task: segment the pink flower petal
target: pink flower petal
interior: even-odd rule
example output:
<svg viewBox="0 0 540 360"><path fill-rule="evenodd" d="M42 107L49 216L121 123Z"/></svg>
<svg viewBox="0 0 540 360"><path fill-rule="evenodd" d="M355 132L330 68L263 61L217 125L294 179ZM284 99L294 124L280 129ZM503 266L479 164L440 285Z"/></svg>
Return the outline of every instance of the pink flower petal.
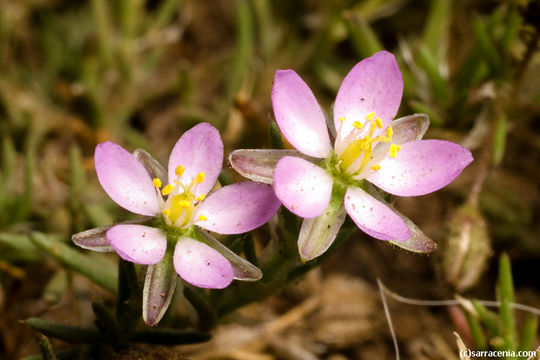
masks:
<svg viewBox="0 0 540 360"><path fill-rule="evenodd" d="M375 112L376 116L380 117L383 123L383 130L387 127L396 114L400 105L403 89L403 80L394 56L389 52L381 51L357 63L344 79L337 94L334 106L334 122L337 130L342 126L340 133L342 139L353 129L352 124L357 121L364 125L366 116L371 112ZM339 122L341 118L345 119L344 123Z"/></svg>
<svg viewBox="0 0 540 360"><path fill-rule="evenodd" d="M185 185L189 185L194 177L200 172L204 172L205 176L204 181L196 187L195 196L208 193L212 188L217 180L222 167L224 151L223 143L217 129L208 123L200 123L183 134L174 147L169 158L168 169L169 184L173 184L176 178L175 169L181 164L185 169L180 181Z"/></svg>
<svg viewBox="0 0 540 360"><path fill-rule="evenodd" d="M226 287L232 282L234 273L231 263L222 255L218 251L199 241L186 237L180 237L176 246L173 259L175 269L179 276L190 284L203 288L207 288L222 289Z"/></svg>
<svg viewBox="0 0 540 360"><path fill-rule="evenodd" d="M145 168L136 158L120 146L111 142L105 142L97 145L95 152L95 166L98 179L106 193L118 204L124 208L132 212L143 215L154 216L160 212L160 207L156 193L152 181Z"/></svg>
<svg viewBox="0 0 540 360"><path fill-rule="evenodd" d="M266 223L277 211L281 204L275 195L272 186L265 184L250 182L244 182L226 186L215 192L202 202L194 218L196 219L202 216L207 220L199 220L196 224L205 229L222 234L238 234L250 231Z"/></svg>
<svg viewBox="0 0 540 360"><path fill-rule="evenodd" d="M412 235L403 219L388 207L358 187L349 187L345 196L345 207L349 215L360 229L372 237L382 240L388 240L405 241Z"/></svg>
<svg viewBox="0 0 540 360"><path fill-rule="evenodd" d="M147 265L158 263L163 257L167 246L166 235L159 229L142 225L116 225L107 231L106 237L110 244L118 254L119 256L128 261L135 263Z"/></svg>
<svg viewBox="0 0 540 360"><path fill-rule="evenodd" d="M297 73L292 70L276 70L272 92L272 101L275 118L280 130L290 143L298 150L307 155L320 158L324 158L330 155L332 150L324 115L315 97L310 89Z"/></svg>
<svg viewBox="0 0 540 360"><path fill-rule="evenodd" d="M276 195L289 210L299 216L305 218L312 218L321 215L329 203L332 191L333 179L325 170L301 158L286 156L278 162L274 171L274 188Z"/></svg>
<svg viewBox="0 0 540 360"><path fill-rule="evenodd" d="M398 196L417 196L433 192L447 185L454 180L473 159L471 152L462 146L448 141L438 140L420 140L403 144L395 158L387 158L379 163L381 169L375 173L370 174L365 178L385 191Z"/></svg>

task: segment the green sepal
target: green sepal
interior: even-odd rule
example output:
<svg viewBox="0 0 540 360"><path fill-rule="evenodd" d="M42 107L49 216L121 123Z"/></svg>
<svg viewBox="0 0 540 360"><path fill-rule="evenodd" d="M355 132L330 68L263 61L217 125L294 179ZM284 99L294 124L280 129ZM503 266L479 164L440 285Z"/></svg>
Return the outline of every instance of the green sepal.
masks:
<svg viewBox="0 0 540 360"><path fill-rule="evenodd" d="M275 121L270 121L268 125L269 140L270 144L270 148L275 149L284 149L283 139L282 138L280 130Z"/></svg>
<svg viewBox="0 0 540 360"><path fill-rule="evenodd" d="M298 239L298 248L302 261L308 261L314 259L324 253L332 244L345 220L347 214L344 205L344 199L346 187L335 180L329 204L322 214L314 218L303 220Z"/></svg>
<svg viewBox="0 0 540 360"><path fill-rule="evenodd" d="M144 322L149 326L156 325L162 318L165 314L169 306L175 291L177 280L177 275L173 264L174 242L168 241L167 251L161 261L156 264L148 265L144 284L142 302L142 313Z"/></svg>

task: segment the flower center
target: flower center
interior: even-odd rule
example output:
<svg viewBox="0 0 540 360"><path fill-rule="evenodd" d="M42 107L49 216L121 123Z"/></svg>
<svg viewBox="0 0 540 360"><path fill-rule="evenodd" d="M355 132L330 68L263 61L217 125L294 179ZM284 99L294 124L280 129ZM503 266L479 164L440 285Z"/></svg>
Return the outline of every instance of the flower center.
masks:
<svg viewBox="0 0 540 360"><path fill-rule="evenodd" d="M184 185L180 180L185 170L184 166L178 165L175 170L176 179L172 181L175 184L169 184L162 188L162 181L158 178L153 178L153 184L156 189L161 189L161 196L167 197L163 204L163 208L162 213L168 225L173 225L177 227L184 227L189 224L196 208L205 198L207 194L203 194L196 196L195 193L198 185L204 181L205 176L205 172L200 172L194 177L189 185ZM207 219L202 215L195 221L203 221Z"/></svg>
<svg viewBox="0 0 540 360"><path fill-rule="evenodd" d="M341 170L354 176L360 174L373 158L373 149L378 142L382 142L386 143L391 141L393 136L393 129L390 124L386 131L386 135L381 135L374 137L375 131L383 128L383 124L381 118L376 116L373 111L366 116L364 125L357 120L351 125L355 128L344 138L345 143L348 143L345 149L338 158L338 165ZM390 157L394 158L401 147L396 144L391 144L389 151ZM378 171L382 168L378 163L370 166L371 171ZM345 118L340 118L339 121L344 122ZM365 127L369 126L367 133Z"/></svg>

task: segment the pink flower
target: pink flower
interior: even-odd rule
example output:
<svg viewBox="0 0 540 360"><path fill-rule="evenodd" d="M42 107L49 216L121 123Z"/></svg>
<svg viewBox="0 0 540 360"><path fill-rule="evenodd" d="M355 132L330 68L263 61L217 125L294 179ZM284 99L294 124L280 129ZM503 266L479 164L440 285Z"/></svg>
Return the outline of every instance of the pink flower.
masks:
<svg viewBox="0 0 540 360"><path fill-rule="evenodd" d="M139 150L132 155L116 143L106 142L98 145L95 152L95 165L98 178L104 190L117 204L134 213L155 218L145 223L153 223L154 227L131 222L87 231L74 236L73 240L78 246L99 251L115 250L122 259L139 264L150 265L145 284L145 305L160 299L161 294L151 295L152 287L167 288L167 278L161 270L151 271L151 267L159 263L166 269L171 260L178 275L186 281L198 287L223 289L234 279L254 281L262 277L260 270L225 247L204 230L225 234L238 234L250 231L266 223L274 214L280 205L270 185L250 182L237 183L220 188L216 181L222 168L223 144L218 131L208 123L201 123L184 133L173 148L168 165L168 173L146 152ZM149 314L143 310L146 323L153 324L160 320L171 298L160 304L160 314ZM174 289L174 281L169 285Z"/></svg>
<svg viewBox="0 0 540 360"><path fill-rule="evenodd" d="M273 173L273 184L276 195L290 211L304 219L298 242L301 258L307 261L324 253L333 242L345 218L347 213L361 230L373 237L394 242L414 251L428 251L423 235L410 221L390 207L371 189L373 184L391 194L401 196L418 196L438 190L453 181L473 159L470 151L455 143L439 140L420 140L430 123L424 115L415 115L393 121L400 104L403 88L403 80L394 56L384 50L358 63L343 80L334 105L334 114L335 140L332 144L323 112L309 87L293 70L278 70L275 75L272 96L273 107L276 121L282 133L299 152L298 156L268 152L268 156L243 150L233 153L230 158L233 167L250 178L265 179L271 171L259 159L264 157L278 160Z"/></svg>

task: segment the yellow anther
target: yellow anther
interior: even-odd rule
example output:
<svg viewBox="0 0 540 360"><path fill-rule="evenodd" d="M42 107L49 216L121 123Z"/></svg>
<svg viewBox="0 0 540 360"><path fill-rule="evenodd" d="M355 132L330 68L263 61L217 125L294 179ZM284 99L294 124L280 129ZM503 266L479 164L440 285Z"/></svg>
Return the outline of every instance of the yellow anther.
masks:
<svg viewBox="0 0 540 360"><path fill-rule="evenodd" d="M187 208L193 205L192 204L190 201L186 200L182 200L178 202L178 205L183 208Z"/></svg>
<svg viewBox="0 0 540 360"><path fill-rule="evenodd" d="M380 170L381 168L381 166L377 164L372 166L371 165L371 169L376 172Z"/></svg>
<svg viewBox="0 0 540 360"><path fill-rule="evenodd" d="M401 147L401 146L396 144L392 144L390 147L389 152L391 158L395 158L398 152L400 151Z"/></svg>
<svg viewBox="0 0 540 360"><path fill-rule="evenodd" d="M358 129L362 129L363 125L358 121L355 121L353 124L354 127Z"/></svg>
<svg viewBox="0 0 540 360"><path fill-rule="evenodd" d="M165 196L171 193L174 189L174 186L170 184L169 184L163 188L161 192L163 193L161 194Z"/></svg>
<svg viewBox="0 0 540 360"><path fill-rule="evenodd" d="M153 186L157 188L161 188L162 184L161 180L159 178L155 178L152 180Z"/></svg>
<svg viewBox="0 0 540 360"><path fill-rule="evenodd" d="M378 128L381 129L383 128L383 124L381 119L382 118L378 117L375 119L375 123Z"/></svg>
<svg viewBox="0 0 540 360"><path fill-rule="evenodd" d="M198 219L201 221L204 221L208 219L204 216L204 215L200 215Z"/></svg>
<svg viewBox="0 0 540 360"><path fill-rule="evenodd" d="M199 172L197 175L196 180L198 183L202 183L203 182L205 177L205 173L203 172Z"/></svg>
<svg viewBox="0 0 540 360"><path fill-rule="evenodd" d="M389 125L387 129L387 135L390 140L392 139L393 133L393 129L391 125Z"/></svg>
<svg viewBox="0 0 540 360"><path fill-rule="evenodd" d="M162 212L163 215L169 216L171 215L171 211L168 209L164 209Z"/></svg>
<svg viewBox="0 0 540 360"><path fill-rule="evenodd" d="M369 121L368 122L372 120L375 116L376 115L375 112L371 112L369 113L368 113L365 119L367 120L365 121Z"/></svg>
<svg viewBox="0 0 540 360"><path fill-rule="evenodd" d="M342 118L338 118L338 122L339 120L342 124L345 120L345 117L340 117Z"/></svg>
<svg viewBox="0 0 540 360"><path fill-rule="evenodd" d="M179 177L181 177L183 174L185 170L185 169L182 165L178 165L180 166L177 166L175 170L175 174Z"/></svg>
<svg viewBox="0 0 540 360"><path fill-rule="evenodd" d="M199 202L204 200L206 196L206 194L202 194L198 196L194 199Z"/></svg>

